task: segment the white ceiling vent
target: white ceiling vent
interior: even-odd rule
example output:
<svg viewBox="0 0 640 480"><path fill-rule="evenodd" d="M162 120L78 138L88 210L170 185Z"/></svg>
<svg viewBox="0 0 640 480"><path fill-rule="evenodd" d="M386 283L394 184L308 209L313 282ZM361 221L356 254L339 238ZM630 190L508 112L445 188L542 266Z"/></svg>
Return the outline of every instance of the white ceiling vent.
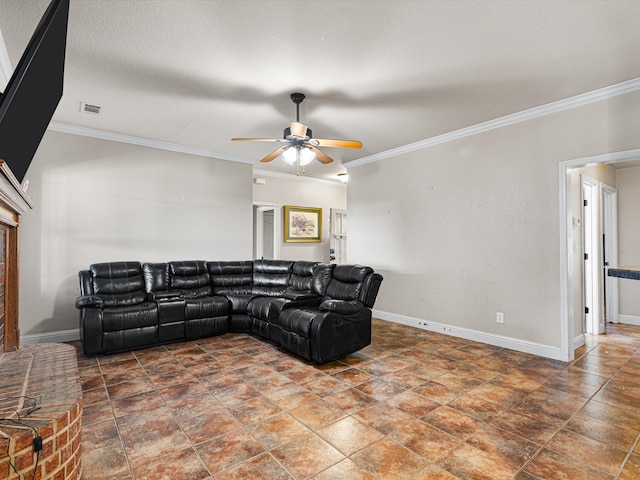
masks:
<svg viewBox="0 0 640 480"><path fill-rule="evenodd" d="M87 113L96 115L100 114L101 108L100 106L90 104L83 102L81 102L81 113Z"/></svg>

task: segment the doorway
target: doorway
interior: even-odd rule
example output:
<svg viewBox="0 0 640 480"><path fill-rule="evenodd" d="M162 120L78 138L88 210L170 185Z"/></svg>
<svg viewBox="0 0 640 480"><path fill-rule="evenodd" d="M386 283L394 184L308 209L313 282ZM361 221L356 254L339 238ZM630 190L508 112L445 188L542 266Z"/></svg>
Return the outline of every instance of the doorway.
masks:
<svg viewBox="0 0 640 480"><path fill-rule="evenodd" d="M581 282L581 278L573 275L574 254L573 250L574 238L572 226L575 215L581 215L572 208L571 170L589 165L610 164L640 159L640 149L635 149L564 161L559 163L559 217L560 239L560 264L561 316L561 346L559 359L565 361L572 361L575 357L575 339L574 290L577 286L574 282ZM614 290L609 289L607 294L610 300L609 304L613 312L616 307L615 303ZM615 266L610 255L609 260L610 266ZM609 214L609 219L613 221L613 216Z"/></svg>
<svg viewBox="0 0 640 480"><path fill-rule="evenodd" d="M259 259L267 259L271 260L279 258L279 244L278 240L279 222L278 209L276 205L270 204L254 204L253 209L254 231L254 258Z"/></svg>

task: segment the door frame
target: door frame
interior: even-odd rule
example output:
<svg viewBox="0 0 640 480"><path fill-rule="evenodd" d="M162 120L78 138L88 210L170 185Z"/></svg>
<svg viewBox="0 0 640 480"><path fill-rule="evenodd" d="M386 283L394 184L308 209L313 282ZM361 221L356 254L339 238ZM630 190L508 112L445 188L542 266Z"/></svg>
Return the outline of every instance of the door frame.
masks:
<svg viewBox="0 0 640 480"><path fill-rule="evenodd" d="M619 323L619 309L618 282L615 277L610 277L606 274L609 268L614 268L618 266L618 229L617 206L617 189L603 183L602 188L602 214L603 236L603 262L605 313L604 317L607 322Z"/></svg>
<svg viewBox="0 0 640 480"><path fill-rule="evenodd" d="M592 165L603 164L609 164L638 159L640 158L640 149L634 149L563 161L558 163L559 206L560 256L559 263L561 303L561 322L560 326L561 344L560 359L567 362L575 359L574 342L574 322L572 289L575 281L581 281L574 278L572 272L572 219L575 214L572 210L571 201L571 179L569 173L571 169Z"/></svg>
<svg viewBox="0 0 640 480"><path fill-rule="evenodd" d="M264 212L269 211L273 211L273 249L274 259L280 259L280 237L279 232L281 231L280 224L280 210L279 205L271 203L261 202L253 202L254 218L254 234L255 256L257 258L263 258L264 254L264 235L263 224Z"/></svg>

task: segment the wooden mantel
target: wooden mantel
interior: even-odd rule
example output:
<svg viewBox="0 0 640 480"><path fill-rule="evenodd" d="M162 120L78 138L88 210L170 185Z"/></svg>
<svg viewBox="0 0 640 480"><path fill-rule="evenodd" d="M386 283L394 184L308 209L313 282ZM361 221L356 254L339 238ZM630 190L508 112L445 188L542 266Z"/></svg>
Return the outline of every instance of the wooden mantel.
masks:
<svg viewBox="0 0 640 480"><path fill-rule="evenodd" d="M27 211L33 208L33 204L5 161L0 158L0 355L6 352L17 350L20 346L19 315L19 268L18 245L20 217Z"/></svg>

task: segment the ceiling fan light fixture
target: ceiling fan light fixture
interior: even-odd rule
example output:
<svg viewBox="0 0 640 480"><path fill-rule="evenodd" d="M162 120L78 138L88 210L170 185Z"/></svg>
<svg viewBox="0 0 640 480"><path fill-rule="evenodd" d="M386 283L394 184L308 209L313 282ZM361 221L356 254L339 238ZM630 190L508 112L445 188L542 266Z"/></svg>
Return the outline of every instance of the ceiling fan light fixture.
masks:
<svg viewBox="0 0 640 480"><path fill-rule="evenodd" d="M285 149L281 155L282 158L287 164L292 165L296 162L297 156L297 150L295 146L291 146L286 149Z"/></svg>
<svg viewBox="0 0 640 480"><path fill-rule="evenodd" d="M305 166L312 162L315 159L316 155L314 151L311 148L298 146L291 146L286 148L281 155L282 158L287 164L292 165L296 164L297 161L300 166Z"/></svg>
<svg viewBox="0 0 640 480"><path fill-rule="evenodd" d="M301 166L305 166L312 162L315 158L316 156L315 152L312 149L304 147L306 148L301 148L300 151L299 163Z"/></svg>

